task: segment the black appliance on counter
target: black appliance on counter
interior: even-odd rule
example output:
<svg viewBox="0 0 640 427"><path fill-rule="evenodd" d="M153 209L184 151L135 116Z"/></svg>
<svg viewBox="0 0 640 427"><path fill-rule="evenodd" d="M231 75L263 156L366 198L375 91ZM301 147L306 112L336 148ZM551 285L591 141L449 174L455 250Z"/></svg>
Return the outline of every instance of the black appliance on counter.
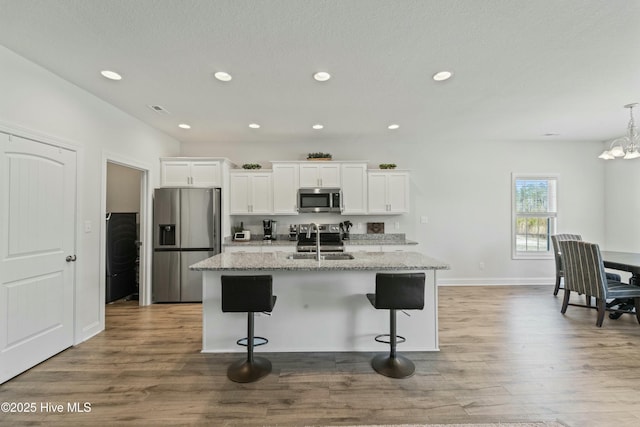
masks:
<svg viewBox="0 0 640 427"><path fill-rule="evenodd" d="M267 220L263 220L263 227L264 235L263 240L276 240L276 227L277 221L268 219Z"/></svg>
<svg viewBox="0 0 640 427"><path fill-rule="evenodd" d="M341 236L339 224L319 224L320 232L320 252L344 252L344 245ZM297 252L316 252L317 246L316 239L318 234L314 225L312 224L298 224L298 235ZM309 233L309 228L312 231Z"/></svg>
<svg viewBox="0 0 640 427"><path fill-rule="evenodd" d="M109 303L137 293L138 281L138 251L136 218L138 213L107 213L106 218L106 273L105 302Z"/></svg>

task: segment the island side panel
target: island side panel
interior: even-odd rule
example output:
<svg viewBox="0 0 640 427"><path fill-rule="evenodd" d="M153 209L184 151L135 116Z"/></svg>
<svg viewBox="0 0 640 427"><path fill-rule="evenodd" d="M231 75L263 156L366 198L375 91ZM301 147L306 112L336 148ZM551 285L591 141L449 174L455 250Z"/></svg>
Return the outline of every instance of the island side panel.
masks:
<svg viewBox="0 0 640 427"><path fill-rule="evenodd" d="M273 275L273 292L278 298L271 316L256 314L255 335L269 338L269 343L256 349L261 352L350 351L388 351L388 346L375 342L374 336L389 332L389 310L374 310L364 294L375 292L375 271L278 271L203 271L203 352L245 352L246 348L235 345L238 339L246 336L247 318L246 313L222 313L220 275L267 274ZM426 270L425 310L410 310L410 317L397 313L397 334L407 337L407 341L399 346L399 351L438 351L436 270Z"/></svg>

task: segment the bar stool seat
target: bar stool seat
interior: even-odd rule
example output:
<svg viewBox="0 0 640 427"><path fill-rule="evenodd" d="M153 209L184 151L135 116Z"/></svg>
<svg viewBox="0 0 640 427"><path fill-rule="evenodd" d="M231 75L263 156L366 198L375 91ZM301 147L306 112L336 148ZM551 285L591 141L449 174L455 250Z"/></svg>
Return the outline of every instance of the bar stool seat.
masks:
<svg viewBox="0 0 640 427"><path fill-rule="evenodd" d="M248 312L247 331L247 337L238 340L237 344L247 346L247 357L228 366L227 375L230 380L241 383L254 382L269 374L272 370L271 362L266 358L254 356L254 347L269 342L265 337L254 337L254 312L261 312L270 313L274 307L277 297L272 295L272 275L231 276L221 275L222 289L222 312Z"/></svg>
<svg viewBox="0 0 640 427"><path fill-rule="evenodd" d="M396 344L406 341L404 337L396 335L396 310L422 310L424 305L425 273L407 273L397 274L377 273L376 278L376 294L365 294L373 307L377 309L388 309L390 313L390 333L375 336L376 341L390 344L390 353L375 356L371 363L374 370L380 374L394 378L406 378L412 376L415 371L415 366L412 361L396 352ZM388 336L389 340L383 340Z"/></svg>

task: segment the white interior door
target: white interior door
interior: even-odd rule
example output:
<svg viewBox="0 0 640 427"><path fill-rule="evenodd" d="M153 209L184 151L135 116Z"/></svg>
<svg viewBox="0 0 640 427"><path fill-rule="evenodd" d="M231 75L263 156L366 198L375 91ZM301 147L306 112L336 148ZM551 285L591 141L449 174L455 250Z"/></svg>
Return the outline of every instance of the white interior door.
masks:
<svg viewBox="0 0 640 427"><path fill-rule="evenodd" d="M0 384L73 345L75 254L76 153L66 149L0 133Z"/></svg>

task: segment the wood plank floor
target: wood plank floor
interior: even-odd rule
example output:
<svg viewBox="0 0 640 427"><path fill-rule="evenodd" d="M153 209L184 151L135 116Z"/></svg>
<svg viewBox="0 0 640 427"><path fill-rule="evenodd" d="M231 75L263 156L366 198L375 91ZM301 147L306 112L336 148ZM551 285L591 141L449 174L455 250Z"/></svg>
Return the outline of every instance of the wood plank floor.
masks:
<svg viewBox="0 0 640 427"><path fill-rule="evenodd" d="M370 353L269 353L275 371L268 377L254 384L236 384L226 379L226 366L239 355L200 354L201 326L200 304L157 305L141 308L127 302L107 306L107 330L94 338L60 354L0 386L0 402L36 402L39 411L32 414L0 413L0 425L32 424L63 425L166 425L179 424L265 426L499 422L557 420L569 426L640 426L640 326L630 314L616 320L606 319L602 328L595 327L596 311L570 306L566 316L560 314L561 297L553 297L551 286L515 286L511 287L440 287L440 352L406 354L416 362L417 375L405 380L394 380L375 374L369 366ZM67 402L90 402L90 412L68 413ZM48 402L65 405L65 413L45 413L39 405Z"/></svg>

